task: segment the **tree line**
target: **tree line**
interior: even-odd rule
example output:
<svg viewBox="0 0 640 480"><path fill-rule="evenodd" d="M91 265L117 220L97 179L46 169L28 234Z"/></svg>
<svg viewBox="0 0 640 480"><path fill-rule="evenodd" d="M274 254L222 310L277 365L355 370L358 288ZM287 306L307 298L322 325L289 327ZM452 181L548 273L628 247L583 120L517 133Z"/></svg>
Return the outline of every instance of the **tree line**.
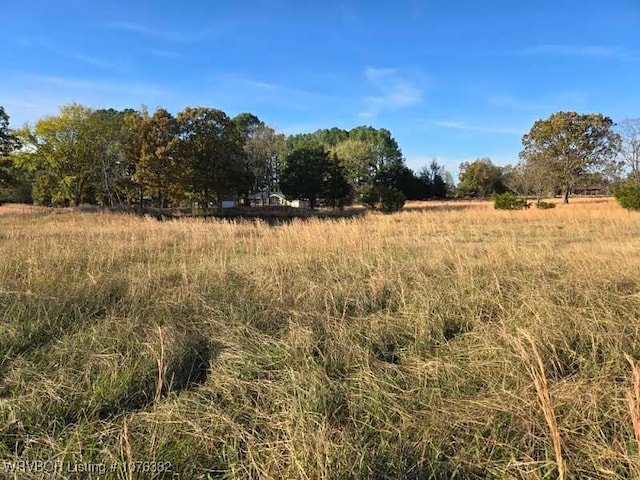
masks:
<svg viewBox="0 0 640 480"><path fill-rule="evenodd" d="M408 199L445 198L452 188L450 176L435 160L416 173L408 167L396 141L388 130L362 126L347 130L335 128L318 130L314 133L284 136L250 113L242 113L232 118L221 110L202 107L188 107L175 115L160 107L151 113L144 107L138 110L95 109L75 103L61 107L57 115L48 116L17 130L10 130L8 113L0 105L0 196L7 200L50 205L75 205L89 203L107 206L147 204L162 208L192 205L220 205L225 196L245 200L257 192L283 192L288 198L307 200L313 209L319 201L339 209L357 200L368 199L373 205L391 194Z"/></svg>
<svg viewBox="0 0 640 480"><path fill-rule="evenodd" d="M32 126L10 131L8 115L0 105L0 199L51 205L90 203L110 206L147 204L159 207L175 207L192 204L215 205L228 196L246 200L257 192L283 192L288 198L307 200L313 209L319 201L338 209L358 200L371 206L380 206L412 200L449 197L484 197L505 192L538 197L561 194L567 203L572 190L580 183L614 185L623 181L640 182L640 119L626 120L617 125L605 115L559 112L536 122L522 140L523 148L516 164L499 167L486 157L460 164L459 183L455 187L451 175L435 161L415 172L407 166L399 145L388 130L362 126L347 130L335 128L288 136L279 133L251 113L242 113L232 118L219 109L190 106L175 115L160 107L151 113L144 107L138 110L93 109L79 104L62 106L59 114L42 118Z"/></svg>
<svg viewBox="0 0 640 480"><path fill-rule="evenodd" d="M522 139L523 148L516 164L498 167L485 157L470 163L462 163L460 170L460 181L456 189L459 196L484 196L509 192L524 196L535 196L539 198L552 195L562 195L564 203L568 203L571 192L581 184L613 188L625 182L640 183L640 119L627 119L616 125L612 119L601 114L584 114L562 111L552 114L549 118L536 121L529 132Z"/></svg>

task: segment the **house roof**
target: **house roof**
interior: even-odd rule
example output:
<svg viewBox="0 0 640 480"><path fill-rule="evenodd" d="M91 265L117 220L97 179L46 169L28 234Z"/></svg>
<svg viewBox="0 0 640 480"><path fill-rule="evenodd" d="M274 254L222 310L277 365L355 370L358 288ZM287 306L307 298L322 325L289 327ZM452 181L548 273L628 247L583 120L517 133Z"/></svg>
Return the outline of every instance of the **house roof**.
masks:
<svg viewBox="0 0 640 480"><path fill-rule="evenodd" d="M261 191L263 192L258 192L253 194L248 197L251 200L262 200L266 199L270 197L275 197L283 199L286 199L285 195L281 192L277 191L275 192Z"/></svg>

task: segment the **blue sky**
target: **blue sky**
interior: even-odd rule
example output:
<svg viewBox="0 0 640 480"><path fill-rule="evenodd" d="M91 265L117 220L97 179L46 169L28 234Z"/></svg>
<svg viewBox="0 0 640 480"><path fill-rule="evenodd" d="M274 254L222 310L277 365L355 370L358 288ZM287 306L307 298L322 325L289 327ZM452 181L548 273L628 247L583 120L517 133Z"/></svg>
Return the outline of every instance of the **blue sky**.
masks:
<svg viewBox="0 0 640 480"><path fill-rule="evenodd" d="M187 106L208 106L222 109L232 116L248 110L287 135L336 126L347 129L362 124L388 128L400 144L409 166L416 169L435 157L457 176L458 163L489 155L498 165L516 161L523 136L535 120L560 110L603 113L617 120L640 116L640 40L640 2L636 0L542 0L523 2L500 0L291 1L285 0L222 1L153 1L23 0L3 3L1 39L4 47L0 64L0 100L16 127L57 111L59 106L74 101L97 107L131 108L162 106L175 113Z"/></svg>

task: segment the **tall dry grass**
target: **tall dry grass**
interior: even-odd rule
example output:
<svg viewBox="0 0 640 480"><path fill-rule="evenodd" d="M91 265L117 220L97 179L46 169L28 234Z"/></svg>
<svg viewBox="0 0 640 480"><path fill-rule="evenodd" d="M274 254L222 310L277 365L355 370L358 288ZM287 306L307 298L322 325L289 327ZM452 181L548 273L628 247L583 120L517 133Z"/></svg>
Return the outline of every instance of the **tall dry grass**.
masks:
<svg viewBox="0 0 640 480"><path fill-rule="evenodd" d="M117 463L168 460L183 478L633 478L639 474L637 362L640 357L639 216L622 211L610 199L582 200L545 211L500 212L485 202L415 203L399 214L333 221L301 221L275 229L264 224L197 220L165 222L118 215L39 211L13 206L0 206L0 459ZM134 474L119 469L108 478L135 478ZM36 473L22 472L14 478L39 478Z"/></svg>

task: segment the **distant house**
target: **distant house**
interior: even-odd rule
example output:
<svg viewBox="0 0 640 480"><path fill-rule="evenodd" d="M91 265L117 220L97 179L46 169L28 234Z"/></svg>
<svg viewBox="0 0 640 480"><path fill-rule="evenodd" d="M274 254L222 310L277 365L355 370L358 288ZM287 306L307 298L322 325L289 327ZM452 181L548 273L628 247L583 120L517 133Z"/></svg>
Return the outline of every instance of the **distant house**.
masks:
<svg viewBox="0 0 640 480"><path fill-rule="evenodd" d="M263 191L262 192L258 192L248 196L247 199L249 206L263 206L268 205L269 192Z"/></svg>
<svg viewBox="0 0 640 480"><path fill-rule="evenodd" d="M248 198L250 206L288 206L298 208L309 208L309 202L304 200L287 200L286 196L281 192L270 192L264 191L262 192L258 192L249 196Z"/></svg>
<svg viewBox="0 0 640 480"><path fill-rule="evenodd" d="M238 199L234 197L223 197L220 202L221 208L223 209L234 208L238 206Z"/></svg>

